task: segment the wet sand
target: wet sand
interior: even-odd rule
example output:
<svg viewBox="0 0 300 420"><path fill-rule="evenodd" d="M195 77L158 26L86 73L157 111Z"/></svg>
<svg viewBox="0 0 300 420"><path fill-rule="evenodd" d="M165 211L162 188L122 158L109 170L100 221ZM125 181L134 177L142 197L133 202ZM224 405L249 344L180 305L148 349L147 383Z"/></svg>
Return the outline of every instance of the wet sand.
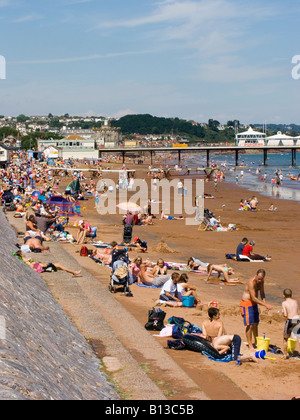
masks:
<svg viewBox="0 0 300 420"><path fill-rule="evenodd" d="M272 199L248 191L235 184L219 183L218 192L214 191L213 182L205 183L205 192L217 196L212 200L205 200L205 206L221 218L222 225L235 224L239 230L232 232L202 232L195 226L186 226L184 221L154 220L154 226L135 226L133 236L137 236L148 242L149 252L141 256L155 262L160 256L166 261L185 263L190 256L212 263L230 263L242 282L246 282L260 267L267 271L266 284L267 301L275 307L271 312L261 311L260 334L266 333L272 344L282 347L284 319L281 313L282 292L287 286L293 290L295 298L299 301L300 295L299 277L300 273L299 254L296 248L299 234L299 206L297 202ZM276 361L267 360L254 364L246 363L239 367L232 363L215 363L196 353L185 351L181 352L167 349L167 339L156 338L166 350L203 390L211 399L289 399L300 393L299 379L300 373L299 360L282 360L280 355L275 355ZM205 275L189 274L190 281L196 286L202 302L217 301L221 310L221 317L224 321L227 333L240 335L245 343L245 334L239 306L243 291L243 283L234 287L221 284L215 277L210 284L205 284ZM86 219L92 226L98 226L98 240L106 242L122 240L123 232L121 215L99 216L94 207L94 199L90 197L89 201L82 202L82 218ZM118 293L115 298L144 325L147 321L148 311L159 297L159 289L142 288L132 285L133 298L128 298ZM263 255L268 254L272 256L272 261L267 263L243 263L225 259L225 253L234 253L238 244L244 236L254 240L256 244L254 251ZM206 310L183 308L163 308L167 314L166 320L173 315L182 317L201 327L207 315ZM258 212L246 212L238 211L240 199L250 197L255 194L259 199ZM155 248L163 238L174 253L163 254L155 252ZM145 168L137 167L137 178L146 178ZM222 378L233 382L238 388L222 386ZM72 254L80 247L63 246ZM267 211L271 203L279 209L275 212ZM78 261L86 265L87 261L77 255ZM131 259L140 254L130 252ZM69 231L74 234L77 229L70 227ZM242 352L246 353L247 349L243 343ZM109 165L113 170L121 166ZM107 286L109 281L109 271L107 271ZM96 263L92 269L97 269Z"/></svg>

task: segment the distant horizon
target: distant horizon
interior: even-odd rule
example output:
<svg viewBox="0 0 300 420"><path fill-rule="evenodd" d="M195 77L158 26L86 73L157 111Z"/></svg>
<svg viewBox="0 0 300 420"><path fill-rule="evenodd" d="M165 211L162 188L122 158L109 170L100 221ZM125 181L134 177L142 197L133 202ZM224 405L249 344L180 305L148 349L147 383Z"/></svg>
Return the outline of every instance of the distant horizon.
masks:
<svg viewBox="0 0 300 420"><path fill-rule="evenodd" d="M46 115L49 111L58 115L69 114L83 117L93 115L116 118L133 114L146 114L204 122L211 118L224 124L228 121L236 119L249 126L252 122L289 125L291 121L299 121L300 63L299 30L300 3L293 0L251 0L244 2L237 0L126 0L53 0L49 2L17 0L0 0L0 99L0 115Z"/></svg>

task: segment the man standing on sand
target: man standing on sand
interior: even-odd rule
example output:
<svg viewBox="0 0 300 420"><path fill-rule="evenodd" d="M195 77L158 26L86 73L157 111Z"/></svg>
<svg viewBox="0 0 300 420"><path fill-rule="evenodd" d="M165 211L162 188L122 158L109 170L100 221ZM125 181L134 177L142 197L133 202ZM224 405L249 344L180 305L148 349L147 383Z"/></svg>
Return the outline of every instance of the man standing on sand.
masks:
<svg viewBox="0 0 300 420"><path fill-rule="evenodd" d="M242 315L244 320L244 324L246 328L246 336L250 351L254 351L254 346L252 342L252 335L254 339L254 344L256 344L256 339L258 336L258 326L260 321L259 314L258 305L264 306L268 311L272 309L272 307L266 303L264 285L265 278L266 274L265 270L260 269L255 276L250 279L246 285L245 291L244 291L240 305ZM257 298L260 293L261 300Z"/></svg>

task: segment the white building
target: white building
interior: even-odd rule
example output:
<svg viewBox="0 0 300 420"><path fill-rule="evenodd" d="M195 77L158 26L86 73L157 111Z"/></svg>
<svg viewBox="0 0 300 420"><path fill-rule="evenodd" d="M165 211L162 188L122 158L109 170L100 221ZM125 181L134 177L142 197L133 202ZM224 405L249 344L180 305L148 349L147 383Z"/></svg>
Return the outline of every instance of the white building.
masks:
<svg viewBox="0 0 300 420"><path fill-rule="evenodd" d="M86 139L80 136L76 135L72 135L62 139L58 140L50 139L47 140L41 139L38 140L38 152L45 153L51 147L59 151L57 158L68 159L98 159L99 155L99 151L96 147L94 139Z"/></svg>
<svg viewBox="0 0 300 420"><path fill-rule="evenodd" d="M4 167L6 164L10 163L12 155L14 154L15 148L0 143L0 166Z"/></svg>
<svg viewBox="0 0 300 420"><path fill-rule="evenodd" d="M279 131L276 135L268 137L267 140L267 145L270 146L292 146L295 144L295 140L293 137L286 135Z"/></svg>
<svg viewBox="0 0 300 420"><path fill-rule="evenodd" d="M300 136L296 137L295 138L295 142L297 143L294 143L298 146L300 146Z"/></svg>

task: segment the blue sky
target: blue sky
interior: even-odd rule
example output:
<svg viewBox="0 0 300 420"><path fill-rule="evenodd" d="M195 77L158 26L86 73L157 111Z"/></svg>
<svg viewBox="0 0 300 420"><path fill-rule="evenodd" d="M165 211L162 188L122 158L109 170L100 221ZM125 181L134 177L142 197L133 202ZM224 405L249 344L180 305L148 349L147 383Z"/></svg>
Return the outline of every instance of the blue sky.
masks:
<svg viewBox="0 0 300 420"><path fill-rule="evenodd" d="M292 57L300 54L300 0L246 0L54 0L48 1L0 0L0 54L6 59L6 80L0 80L0 114L9 115L41 115L46 114L97 115L118 117L132 113L148 113L158 116L183 118L203 122L212 117L223 123L236 118L243 123L300 123L300 107L299 103L300 81L292 78Z"/></svg>

